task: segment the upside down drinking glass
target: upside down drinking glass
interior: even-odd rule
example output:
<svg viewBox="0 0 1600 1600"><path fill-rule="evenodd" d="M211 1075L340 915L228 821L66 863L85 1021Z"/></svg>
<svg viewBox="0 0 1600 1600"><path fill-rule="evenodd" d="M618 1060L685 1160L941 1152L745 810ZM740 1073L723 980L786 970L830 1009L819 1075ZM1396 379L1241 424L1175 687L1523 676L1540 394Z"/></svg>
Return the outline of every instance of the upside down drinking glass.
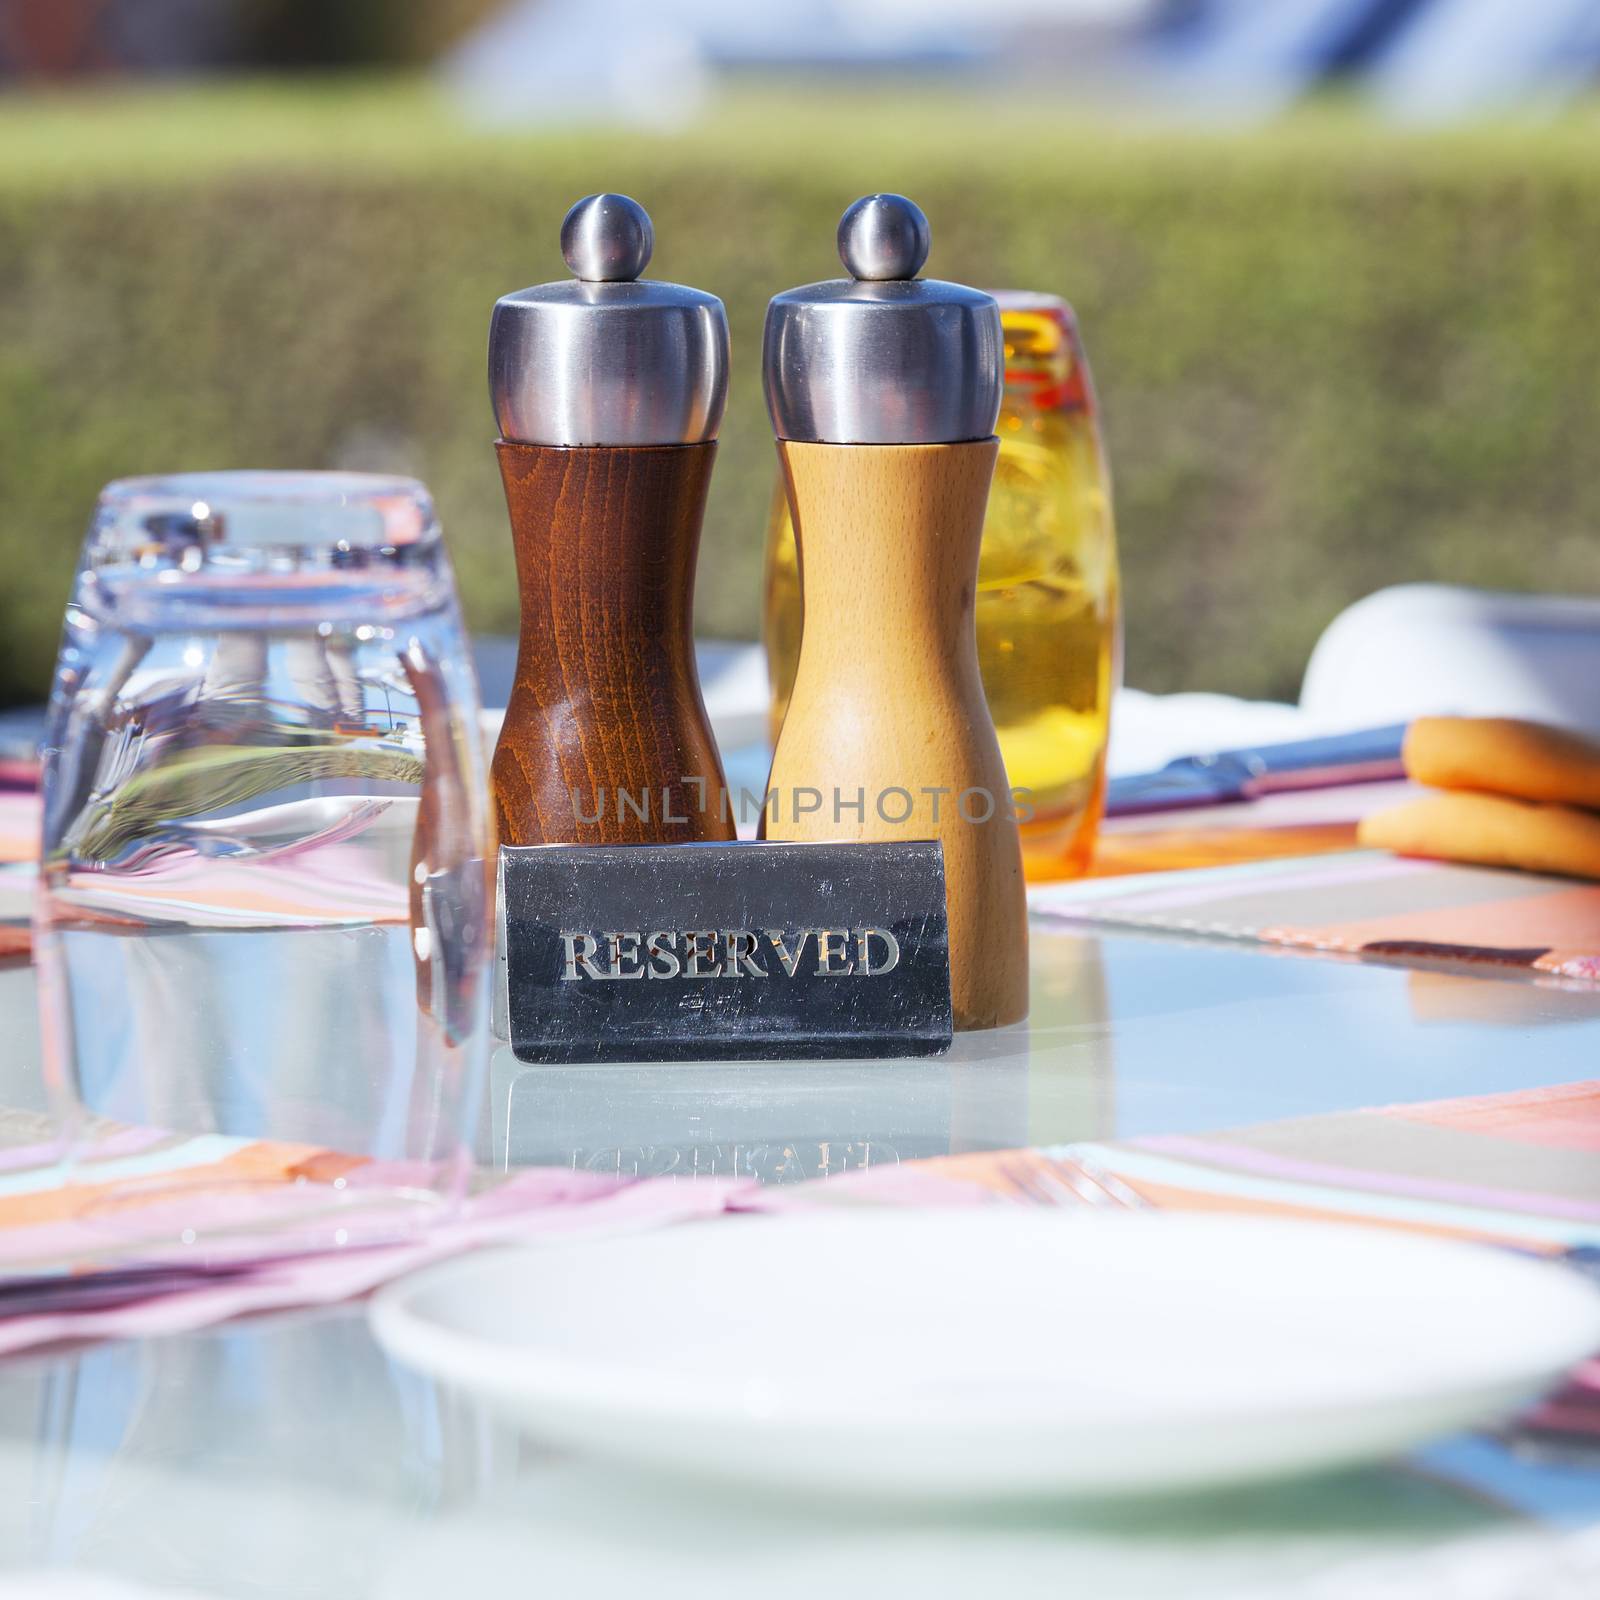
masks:
<svg viewBox="0 0 1600 1600"><path fill-rule="evenodd" d="M321 473L216 473L118 481L102 492L68 607L44 753L42 865L35 924L46 1068L70 1131L68 1152L77 1174L130 1175L100 1209L149 1238L227 1236L283 1212L312 1244L393 1235L437 1215L464 1184L486 1050L493 853L475 682L447 558L427 491L413 480ZM129 1142L169 1154L128 1164ZM149 1146L150 1130L191 1137Z"/></svg>

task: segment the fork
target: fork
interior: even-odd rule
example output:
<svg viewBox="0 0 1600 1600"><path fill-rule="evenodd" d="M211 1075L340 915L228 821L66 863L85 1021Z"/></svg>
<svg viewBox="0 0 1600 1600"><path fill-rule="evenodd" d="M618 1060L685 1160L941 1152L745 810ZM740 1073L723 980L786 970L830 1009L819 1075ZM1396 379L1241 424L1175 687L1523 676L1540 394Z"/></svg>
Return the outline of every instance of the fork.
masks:
<svg viewBox="0 0 1600 1600"><path fill-rule="evenodd" d="M1046 1206L1086 1205L1091 1207L1125 1209L1146 1209L1149 1203L1119 1177L1077 1157L1033 1153L1029 1161L1014 1156L1001 1158L998 1169L1018 1198Z"/></svg>

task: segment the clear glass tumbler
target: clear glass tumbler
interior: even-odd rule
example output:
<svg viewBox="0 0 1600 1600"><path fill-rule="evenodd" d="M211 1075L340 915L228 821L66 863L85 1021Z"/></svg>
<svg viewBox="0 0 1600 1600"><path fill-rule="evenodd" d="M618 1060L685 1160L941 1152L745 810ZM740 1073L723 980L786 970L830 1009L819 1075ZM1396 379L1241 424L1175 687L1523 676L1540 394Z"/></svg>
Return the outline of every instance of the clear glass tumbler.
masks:
<svg viewBox="0 0 1600 1600"><path fill-rule="evenodd" d="M476 684L448 560L427 490L412 480L324 473L218 473L116 481L100 497L67 612L44 755L41 881L35 921L45 1062L67 1122L74 1178L97 1182L126 1171L99 1212L136 1235L192 1239L254 1229L285 1212L311 1245L410 1231L461 1194L487 1058L493 854Z"/></svg>

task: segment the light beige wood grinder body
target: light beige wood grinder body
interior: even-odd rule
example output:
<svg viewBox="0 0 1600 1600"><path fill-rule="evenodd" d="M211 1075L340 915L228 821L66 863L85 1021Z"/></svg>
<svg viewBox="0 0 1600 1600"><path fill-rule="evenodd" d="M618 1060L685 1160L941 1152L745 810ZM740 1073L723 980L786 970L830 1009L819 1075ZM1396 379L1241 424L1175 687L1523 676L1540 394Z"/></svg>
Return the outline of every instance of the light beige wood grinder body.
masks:
<svg viewBox="0 0 1600 1600"><path fill-rule="evenodd" d="M767 838L798 841L940 839L945 856L953 1014L957 1029L980 1029L1018 1021L1028 1013L1028 937L1024 882L1015 812L978 668L974 612L980 538L998 445L992 438L964 443L867 445L779 441L798 542L804 618L796 682L772 762Z"/></svg>

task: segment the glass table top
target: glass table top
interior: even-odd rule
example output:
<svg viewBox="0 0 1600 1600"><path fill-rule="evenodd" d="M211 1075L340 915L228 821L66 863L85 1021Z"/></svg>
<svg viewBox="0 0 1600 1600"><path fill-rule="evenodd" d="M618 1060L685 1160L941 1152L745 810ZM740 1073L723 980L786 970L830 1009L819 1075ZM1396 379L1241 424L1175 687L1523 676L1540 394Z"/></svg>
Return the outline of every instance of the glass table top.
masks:
<svg viewBox="0 0 1600 1600"><path fill-rule="evenodd" d="M1054 1508L938 1514L774 1505L631 1481L617 1471L551 1455L477 1408L389 1361L370 1340L359 1306L0 1362L0 1567L68 1565L211 1595L674 1594L751 1586L769 1594L1080 1592L1101 1596L1360 1596L1339 1574L1433 1582L1468 1561L1551 1575L1579 1561L1600 1520L1600 1472L1561 1458L1522 1460L1454 1440L1412 1464L1200 1500L1089 1511ZM494 1165L548 1164L626 1173L735 1174L789 1182L956 1151L1215 1128L1340 1109L1570 1082L1593 1076L1600 1061L1600 997L1469 972L1431 972L1146 935L1087 936L1035 928L1033 1016L1017 1029L961 1037L948 1058L897 1062L536 1068L496 1055L479 1154ZM31 971L0 968L0 1104L41 1111Z"/></svg>
<svg viewBox="0 0 1600 1600"><path fill-rule="evenodd" d="M1571 1559L1571 1531L1531 1526L1517 1511L1420 1469L1388 1468L1206 1497L1093 1508L902 1509L786 1503L648 1482L545 1451L386 1359L368 1339L359 1311L338 1311L12 1362L0 1371L0 1587L7 1567L65 1565L196 1595L439 1600L439 1596L675 1596L749 1591L776 1597L1072 1594L1152 1600L1362 1600L1350 1572L1380 1579L1431 1573L1435 1583L1370 1590L1387 1596L1449 1594L1438 1575L1499 1556L1515 1568L1554 1571ZM1524 1591L1554 1600L1566 1592L1553 1586ZM1600 1501L1591 1493L1585 1515L1600 1519Z"/></svg>

